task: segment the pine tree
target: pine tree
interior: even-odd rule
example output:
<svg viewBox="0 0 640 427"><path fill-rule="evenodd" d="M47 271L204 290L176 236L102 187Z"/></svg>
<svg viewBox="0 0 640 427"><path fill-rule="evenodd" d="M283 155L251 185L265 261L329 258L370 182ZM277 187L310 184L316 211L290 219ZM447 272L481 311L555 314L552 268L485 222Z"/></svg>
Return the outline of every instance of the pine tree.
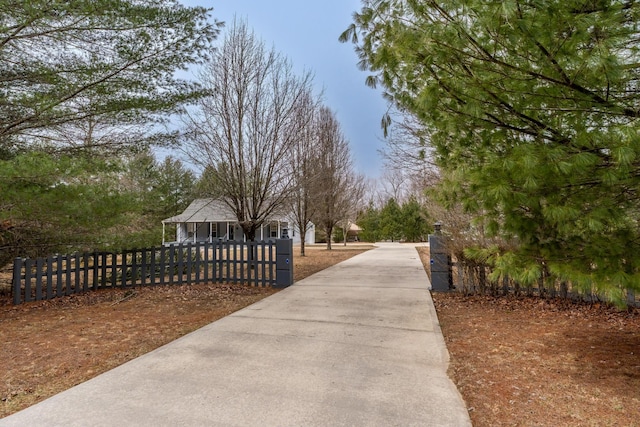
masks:
<svg viewBox="0 0 640 427"><path fill-rule="evenodd" d="M126 220L126 213L135 202L130 193L121 191L117 184L120 166L115 162L76 156L56 156L39 152L28 152L6 160L0 160L0 259L0 267L16 256L43 256L51 253L107 247L114 242L114 233Z"/></svg>
<svg viewBox="0 0 640 427"><path fill-rule="evenodd" d="M59 137L61 128L82 122L87 123L93 120L108 126L146 125L163 121L167 114L174 113L181 105L202 95L200 87L176 76L176 72L202 60L218 32L219 22L208 22L210 9L183 6L173 0L78 0L60 1L38 0L26 1L0 0L0 149L68 145ZM144 140L123 137L117 143L137 144L172 141L174 134L160 128L145 133Z"/></svg>
<svg viewBox="0 0 640 427"><path fill-rule="evenodd" d="M401 207L401 213L402 235L405 240L412 242L416 242L425 241L432 228L426 212L418 202L413 194Z"/></svg>
<svg viewBox="0 0 640 427"><path fill-rule="evenodd" d="M451 201L461 201L484 225L486 232L519 241L518 249L506 252L497 250L490 254L498 275L509 274L530 283L547 274L586 288L597 287L619 299L624 288L640 289L640 228L638 224L640 179L640 109L638 45L640 6L636 2L567 0L489 2L480 0L430 1L387 1L371 0L354 17L355 23L342 35L341 40L354 39L363 65L374 73L368 84L383 84L388 98L426 125L437 163L449 176L443 188Z"/></svg>
<svg viewBox="0 0 640 427"><path fill-rule="evenodd" d="M403 226L402 221L402 212L400 207L394 198L389 198L380 212L380 230L381 238L393 241L399 241L402 237L402 230Z"/></svg>
<svg viewBox="0 0 640 427"><path fill-rule="evenodd" d="M220 23L209 19L211 9L183 6L174 0L118 0L20 1L0 0L0 264L16 255L41 255L46 253L135 243L137 238L122 239L123 232L140 230L134 225L139 219L138 202L140 194L122 188L120 180L123 170L120 156L141 150L150 145L175 143L176 133L163 126L170 115L205 93L200 86L179 77L177 72L206 58L212 41L218 34ZM137 242L149 242L148 236Z"/></svg>
<svg viewBox="0 0 640 427"><path fill-rule="evenodd" d="M375 242L380 240L380 211L374 207L371 202L364 211L358 216L357 223L362 229L359 235L359 237L362 241Z"/></svg>

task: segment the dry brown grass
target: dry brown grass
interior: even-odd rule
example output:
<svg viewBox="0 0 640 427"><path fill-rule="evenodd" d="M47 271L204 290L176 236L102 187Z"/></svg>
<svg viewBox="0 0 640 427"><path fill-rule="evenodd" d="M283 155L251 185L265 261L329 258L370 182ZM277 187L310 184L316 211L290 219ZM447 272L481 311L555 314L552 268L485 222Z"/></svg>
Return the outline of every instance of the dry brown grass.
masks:
<svg viewBox="0 0 640 427"><path fill-rule="evenodd" d="M272 289L229 284L211 284L184 286L160 286L122 290L108 290L13 306L8 296L3 297L0 301L0 418L6 416L95 376L257 301L276 292ZM308 249L306 257L295 256L294 272L296 281L371 248L347 246L328 251L315 247Z"/></svg>

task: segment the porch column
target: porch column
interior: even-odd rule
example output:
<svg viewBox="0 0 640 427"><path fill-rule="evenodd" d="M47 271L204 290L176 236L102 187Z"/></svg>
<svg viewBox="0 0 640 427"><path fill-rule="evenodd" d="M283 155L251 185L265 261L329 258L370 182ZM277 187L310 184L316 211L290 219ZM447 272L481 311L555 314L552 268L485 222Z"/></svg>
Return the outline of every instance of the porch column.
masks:
<svg viewBox="0 0 640 427"><path fill-rule="evenodd" d="M165 243L165 224L166 223L162 222L162 243L163 247Z"/></svg>

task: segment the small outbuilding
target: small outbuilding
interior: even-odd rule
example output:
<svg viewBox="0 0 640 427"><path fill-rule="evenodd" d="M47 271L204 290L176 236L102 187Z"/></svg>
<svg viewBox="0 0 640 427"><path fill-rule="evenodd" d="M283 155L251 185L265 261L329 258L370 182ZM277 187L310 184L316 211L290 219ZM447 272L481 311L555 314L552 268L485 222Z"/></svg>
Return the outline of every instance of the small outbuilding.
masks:
<svg viewBox="0 0 640 427"><path fill-rule="evenodd" d="M359 235L363 230L361 227L356 224L352 222L348 222L347 237L347 241L351 242L358 241L360 240Z"/></svg>

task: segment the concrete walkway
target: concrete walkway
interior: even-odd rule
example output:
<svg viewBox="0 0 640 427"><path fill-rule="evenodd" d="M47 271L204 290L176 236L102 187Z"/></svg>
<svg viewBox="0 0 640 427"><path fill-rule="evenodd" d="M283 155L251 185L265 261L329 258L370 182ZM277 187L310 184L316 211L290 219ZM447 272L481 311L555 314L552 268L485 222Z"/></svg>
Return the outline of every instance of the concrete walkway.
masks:
<svg viewBox="0 0 640 427"><path fill-rule="evenodd" d="M446 374L448 357L428 288L428 281L414 246L381 243L379 247L314 275L276 294L145 355L16 414L0 420L0 426L357 426L471 426L469 416L457 390Z"/></svg>

